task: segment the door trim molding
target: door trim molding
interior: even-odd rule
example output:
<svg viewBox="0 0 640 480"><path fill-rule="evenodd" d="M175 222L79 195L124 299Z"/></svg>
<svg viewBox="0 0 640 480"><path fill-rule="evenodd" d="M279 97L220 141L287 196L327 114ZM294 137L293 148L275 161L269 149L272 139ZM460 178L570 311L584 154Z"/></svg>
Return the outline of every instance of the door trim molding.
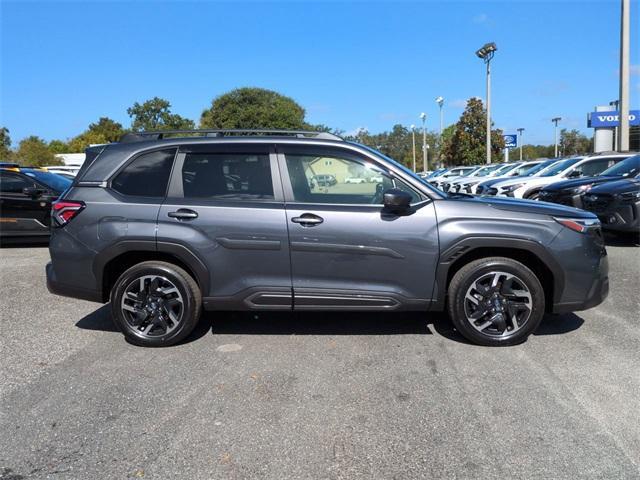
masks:
<svg viewBox="0 0 640 480"><path fill-rule="evenodd" d="M396 259L404 259L405 257L396 251L386 247L378 247L362 245L337 244L310 242L294 242L290 242L290 248L292 251L323 252L368 255L385 256Z"/></svg>

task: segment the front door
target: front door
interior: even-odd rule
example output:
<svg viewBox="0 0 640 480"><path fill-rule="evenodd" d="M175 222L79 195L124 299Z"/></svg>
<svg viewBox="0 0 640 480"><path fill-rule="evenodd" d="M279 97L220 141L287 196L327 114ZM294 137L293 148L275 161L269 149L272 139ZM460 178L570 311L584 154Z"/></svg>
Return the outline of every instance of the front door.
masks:
<svg viewBox="0 0 640 480"><path fill-rule="evenodd" d="M210 274L208 291L203 292L205 307L232 310L250 308L292 308L290 263L287 230L283 198L275 153L269 144L230 143L226 144L186 145L181 147L174 168L167 198L159 212L157 240L160 248L162 242L179 243L193 251L206 266Z"/></svg>
<svg viewBox="0 0 640 480"><path fill-rule="evenodd" d="M6 236L49 235L49 213L51 206L51 195L44 195L34 196L25 194L22 189L38 187L44 191L46 189L25 175L8 171L0 171L0 234Z"/></svg>
<svg viewBox="0 0 640 480"><path fill-rule="evenodd" d="M377 165L374 160L357 152L341 148L330 148L284 144L278 146L279 159L286 199L286 212L289 231L295 309L391 309L404 308L427 309L432 296L438 251L437 225L432 201ZM392 187L404 189L414 197L410 214L398 215L385 211L382 206L383 192ZM321 175L329 175L337 180L333 185L321 185L314 180Z"/></svg>

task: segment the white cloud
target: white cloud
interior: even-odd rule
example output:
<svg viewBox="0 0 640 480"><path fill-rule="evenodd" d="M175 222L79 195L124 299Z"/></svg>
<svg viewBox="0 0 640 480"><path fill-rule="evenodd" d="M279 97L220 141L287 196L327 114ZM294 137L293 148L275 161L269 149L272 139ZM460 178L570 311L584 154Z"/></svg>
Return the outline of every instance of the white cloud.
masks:
<svg viewBox="0 0 640 480"><path fill-rule="evenodd" d="M361 131L366 131L370 130L366 127L357 127L353 129L345 132L344 132L343 136L354 137L358 135Z"/></svg>
<svg viewBox="0 0 640 480"><path fill-rule="evenodd" d="M449 103L450 106L454 108L465 108L467 103L467 100L463 99L455 99Z"/></svg>
<svg viewBox="0 0 640 480"><path fill-rule="evenodd" d="M483 24L488 22L489 18L487 14L485 13L481 13L473 17L472 21L476 24Z"/></svg>

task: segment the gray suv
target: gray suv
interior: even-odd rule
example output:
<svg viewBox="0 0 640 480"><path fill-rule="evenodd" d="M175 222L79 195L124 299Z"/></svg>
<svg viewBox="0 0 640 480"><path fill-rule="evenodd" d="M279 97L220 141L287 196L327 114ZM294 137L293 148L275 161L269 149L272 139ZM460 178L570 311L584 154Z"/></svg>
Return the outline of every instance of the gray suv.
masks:
<svg viewBox="0 0 640 480"><path fill-rule="evenodd" d="M401 165L374 150L326 133L279 131L208 131L129 134L118 143L87 149L87 159L72 185L52 207L51 261L46 268L48 288L52 293L105 303L110 301L114 321L131 343L147 346L167 346L183 340L195 327L202 310L447 311L456 329L470 341L484 345L511 345L525 340L538 326L545 312L560 313L590 308L602 302L608 293L607 258L597 217L591 213L554 204L502 198L481 198L440 192ZM318 175L332 175L337 182L315 189L309 186ZM353 178L375 176L377 182L353 182Z"/></svg>

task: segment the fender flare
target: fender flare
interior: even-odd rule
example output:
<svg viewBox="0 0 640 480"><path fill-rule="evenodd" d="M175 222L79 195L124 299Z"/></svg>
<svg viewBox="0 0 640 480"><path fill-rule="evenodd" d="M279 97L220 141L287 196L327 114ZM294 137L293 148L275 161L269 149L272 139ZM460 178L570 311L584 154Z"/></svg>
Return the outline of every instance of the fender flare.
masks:
<svg viewBox="0 0 640 480"><path fill-rule="evenodd" d="M447 291L447 279L451 268L459 258L480 248L507 248L525 251L534 255L550 270L554 278L553 300L558 301L561 297L564 290L565 276L561 266L557 261L541 243L527 239L497 236L469 236L459 241L441 253L436 272L436 279L434 286L432 310L440 310L444 309Z"/></svg>

